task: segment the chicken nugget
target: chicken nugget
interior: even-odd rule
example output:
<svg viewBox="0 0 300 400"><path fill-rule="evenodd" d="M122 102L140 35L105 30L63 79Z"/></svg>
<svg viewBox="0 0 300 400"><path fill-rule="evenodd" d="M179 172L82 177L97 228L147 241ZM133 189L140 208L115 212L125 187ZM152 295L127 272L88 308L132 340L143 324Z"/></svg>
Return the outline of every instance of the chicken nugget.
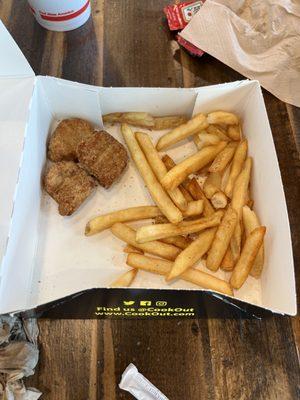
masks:
<svg viewBox="0 0 300 400"><path fill-rule="evenodd" d="M91 124L87 121L80 119L75 118L71 119L66 119L61 121L55 130L50 139L48 147L48 158L52 161L77 161L77 154L76 152L78 144L82 141L93 135L94 130Z"/></svg>
<svg viewBox="0 0 300 400"><path fill-rule="evenodd" d="M128 162L128 155L124 146L120 143L108 133L105 131L100 131L95 133L95 134L79 144L77 149L78 159L80 163L86 171L95 177L99 181L100 185L107 189L117 180L124 170Z"/></svg>
<svg viewBox="0 0 300 400"><path fill-rule="evenodd" d="M86 171L81 168L75 163L71 161L63 161L52 164L44 176L44 187L47 192L58 204L58 210L61 215L71 215L84 201L90 194L96 185L95 179L88 175Z"/></svg>

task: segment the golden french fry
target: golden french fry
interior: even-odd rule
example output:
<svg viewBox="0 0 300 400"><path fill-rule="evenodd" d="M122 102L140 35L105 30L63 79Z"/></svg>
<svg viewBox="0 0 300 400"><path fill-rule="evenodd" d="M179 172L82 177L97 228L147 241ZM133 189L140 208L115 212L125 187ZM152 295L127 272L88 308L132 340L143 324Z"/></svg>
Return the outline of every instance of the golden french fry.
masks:
<svg viewBox="0 0 300 400"><path fill-rule="evenodd" d="M159 140L156 146L157 150L160 151L167 148L176 143L204 129L208 126L205 115L200 113L196 115L190 120L186 123L179 126L175 128L171 131L162 136Z"/></svg>
<svg viewBox="0 0 300 400"><path fill-rule="evenodd" d="M209 168L209 172L223 172L233 157L237 146L237 144L231 142L218 154Z"/></svg>
<svg viewBox="0 0 300 400"><path fill-rule="evenodd" d="M113 123L117 122L122 123L127 123L136 126L141 127L150 128L154 127L155 124L154 119L151 115L145 112L127 112L123 113L117 112L118 113L113 113L104 115L103 118L103 122L108 123Z"/></svg>
<svg viewBox="0 0 300 400"><path fill-rule="evenodd" d="M241 126L239 125L232 125L228 127L227 134L231 139L237 141L241 139L242 135L241 130Z"/></svg>
<svg viewBox="0 0 300 400"><path fill-rule="evenodd" d="M163 215L160 215L154 218L154 223L156 224L167 223L169 222L167 218Z"/></svg>
<svg viewBox="0 0 300 400"><path fill-rule="evenodd" d="M140 132L136 132L135 136L144 154L158 181L161 181L166 174L167 173L167 169L165 165L161 159L150 138L148 134ZM182 211L187 210L188 204L185 198L179 188L175 188L174 190L169 190L168 193L170 197L178 208Z"/></svg>
<svg viewBox="0 0 300 400"><path fill-rule="evenodd" d="M197 133L193 136L193 139L198 149L199 150L200 150L204 147L210 145L214 145L220 142L220 138L216 135L210 134L205 131L201 131L203 132Z"/></svg>
<svg viewBox="0 0 300 400"><path fill-rule="evenodd" d="M174 116L170 116L154 117L154 127L151 129L157 130L172 129L186 123L188 120L185 116L181 115L176 115Z"/></svg>
<svg viewBox="0 0 300 400"><path fill-rule="evenodd" d="M174 260L180 252L181 250L176 247L176 246L157 241L153 241L142 244L137 242L135 238L136 234L135 230L128 226L122 223L115 223L111 228L112 233L117 237L130 245L142 250L145 252L162 257L169 260Z"/></svg>
<svg viewBox="0 0 300 400"><path fill-rule="evenodd" d="M204 203L203 213L205 217L207 217L213 215L215 211L214 209L205 195L202 191L200 186L197 181L196 178L193 178L188 185L188 189L192 196L195 200L202 199Z"/></svg>
<svg viewBox="0 0 300 400"><path fill-rule="evenodd" d="M200 215L203 211L203 200L194 200L190 202L189 201L187 209L183 212L183 216L186 217L195 216Z"/></svg>
<svg viewBox="0 0 300 400"><path fill-rule="evenodd" d="M185 249L178 255L174 263L170 272L165 279L168 281L174 279L180 275L186 270L191 267L202 258L203 255L208 251L210 247L216 232L217 228L210 228L200 233L198 237Z"/></svg>
<svg viewBox="0 0 300 400"><path fill-rule="evenodd" d="M135 247L130 245L126 245L123 250L126 253L132 253L143 254L145 253L141 250Z"/></svg>
<svg viewBox="0 0 300 400"><path fill-rule="evenodd" d="M256 228L260 226L259 220L257 216L254 211L252 211L249 207L245 206L243 208L243 222L244 224L246 237L248 237L252 231ZM258 279L261 274L263 268L264 260L264 245L262 244L255 259L254 263L249 274Z"/></svg>
<svg viewBox="0 0 300 400"><path fill-rule="evenodd" d="M100 232L111 227L114 223L119 222L126 222L139 220L153 218L162 215L158 207L154 206L142 206L138 207L133 207L113 212L107 214L101 215L90 220L87 224L85 230L85 235L90 236Z"/></svg>
<svg viewBox="0 0 300 400"><path fill-rule="evenodd" d="M227 196L231 198L232 194L233 187L236 180L242 169L245 160L247 156L247 154L248 144L246 138L245 140L241 141L238 145L235 152L232 163L229 176L224 191Z"/></svg>
<svg viewBox="0 0 300 400"><path fill-rule="evenodd" d="M220 127L219 127L216 125L209 125L206 129L206 130L208 133L218 137L222 141L230 141L230 138L226 135L226 131L225 131Z"/></svg>
<svg viewBox="0 0 300 400"><path fill-rule="evenodd" d="M243 168L236 180L233 188L231 205L233 209L237 211L239 219L241 219L242 213L242 207L245 205L247 196L247 192L249 185L251 173L252 161L251 157L248 157L246 160Z"/></svg>
<svg viewBox="0 0 300 400"><path fill-rule="evenodd" d="M189 193L186 193L187 187L191 179L187 178L181 183L183 184L179 186L181 191L188 202L193 200L193 199L190 195L189 197ZM162 157L162 160L164 163L168 171L173 168L176 164L173 159L166 154ZM186 189L185 191L183 190Z"/></svg>
<svg viewBox="0 0 300 400"><path fill-rule="evenodd" d="M192 241L190 238L182 236L173 236L175 237L170 237L162 239L160 240L165 243L172 244L181 249L184 249L189 246L190 243L192 243Z"/></svg>
<svg viewBox="0 0 300 400"><path fill-rule="evenodd" d="M233 259L231 250L230 246L229 246L222 261L220 268L225 271L232 271L234 267L234 261Z"/></svg>
<svg viewBox="0 0 300 400"><path fill-rule="evenodd" d="M193 283L205 289L207 289L222 293L228 295L233 296L232 290L229 284L223 280L194 268L190 268L183 273L179 278ZM161 275L165 275L169 273L172 267L173 263L169 261L158 259L136 254L130 253L127 258L127 265L132 266L132 267Z"/></svg>
<svg viewBox="0 0 300 400"><path fill-rule="evenodd" d="M230 207L226 211L218 228L207 257L206 264L207 268L213 271L217 271L220 266L228 247L236 225L237 224L238 216L236 211Z"/></svg>
<svg viewBox="0 0 300 400"><path fill-rule="evenodd" d="M226 195L221 191L219 191L215 193L214 194L210 199L212 204L215 209L222 209L226 207L228 203L228 201Z"/></svg>
<svg viewBox="0 0 300 400"><path fill-rule="evenodd" d="M246 239L245 243L242 250L240 258L236 264L230 279L230 283L233 288L238 289L243 285L249 274L253 265L258 252L263 242L264 236L266 231L266 227L262 226L254 229Z"/></svg>
<svg viewBox="0 0 300 400"><path fill-rule="evenodd" d="M219 191L221 186L222 178L221 174L218 172L211 172L206 179L203 186L203 190L205 194L208 199L211 199L214 194Z"/></svg>
<svg viewBox="0 0 300 400"><path fill-rule="evenodd" d="M167 217L170 222L175 223L180 222L183 218L182 214L179 209L175 206L155 176L146 159L135 137L133 132L127 124L122 124L121 127L122 134L124 138L131 155L143 179L146 184L151 196L163 214Z"/></svg>
<svg viewBox="0 0 300 400"><path fill-rule="evenodd" d="M208 217L201 218L197 220L189 221L184 221L178 225L170 224L161 224L144 226L137 229L136 238L137 243L143 243L151 241L179 235L199 232L210 227L216 226L220 223L223 213L222 211L217 211L212 216Z"/></svg>
<svg viewBox="0 0 300 400"><path fill-rule="evenodd" d="M132 283L138 271L137 269L131 269L123 274L109 286L112 288L123 287L129 287ZM132 252L131 254L133 254Z"/></svg>
<svg viewBox="0 0 300 400"><path fill-rule="evenodd" d="M214 159L218 153L222 151L226 145L226 142L221 142L214 146L208 146L199 151L195 154L185 159L170 170L164 177L161 181L162 185L167 189L173 189L183 182L191 173L198 171Z"/></svg>
<svg viewBox="0 0 300 400"><path fill-rule="evenodd" d="M123 113L119 112L115 112L117 113L113 113L107 114L102 116L102 119L104 123L120 123Z"/></svg>
<svg viewBox="0 0 300 400"><path fill-rule="evenodd" d="M239 123L239 118L234 114L229 112L219 111L214 111L216 112L212 112L207 115L207 122L210 124L215 124L234 125L238 125Z"/></svg>

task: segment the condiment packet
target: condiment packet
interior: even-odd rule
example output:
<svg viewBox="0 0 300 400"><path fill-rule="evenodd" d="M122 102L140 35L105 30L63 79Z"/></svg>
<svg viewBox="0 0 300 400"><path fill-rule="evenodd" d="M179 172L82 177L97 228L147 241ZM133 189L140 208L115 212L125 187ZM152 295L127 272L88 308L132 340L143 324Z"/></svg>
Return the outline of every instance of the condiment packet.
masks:
<svg viewBox="0 0 300 400"><path fill-rule="evenodd" d="M119 385L120 388L127 391L133 395L137 400L168 400L168 398L158 389L146 378L140 373L138 371L134 364L130 363L123 373L121 381Z"/></svg>

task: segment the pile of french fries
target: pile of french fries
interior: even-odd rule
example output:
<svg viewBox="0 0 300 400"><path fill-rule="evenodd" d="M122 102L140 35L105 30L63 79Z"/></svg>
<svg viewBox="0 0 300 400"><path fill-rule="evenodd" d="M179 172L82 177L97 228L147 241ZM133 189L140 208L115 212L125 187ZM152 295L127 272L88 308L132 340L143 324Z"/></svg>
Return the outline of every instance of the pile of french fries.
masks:
<svg viewBox="0 0 300 400"><path fill-rule="evenodd" d="M132 269L123 274L110 286L115 287L126 287L131 285L139 269L162 275L168 282L179 278L193 283L203 288L233 296L233 290L239 290L249 275L259 279L264 263L264 236L267 228L260 225L258 217L252 209L254 203L250 194L250 183L252 160L247 154L248 144L242 133L241 122L237 115L230 112L216 111L206 115L199 113L189 120L182 116L155 117L143 112L117 113L105 115L103 119L105 123L121 123L121 131L130 154L156 205L134 207L99 216L89 221L86 226L85 234L89 236L108 229L119 239L126 243L127 263ZM189 137L193 138L197 151L177 164L166 154L162 155L160 152ZM148 133L134 132L129 125L155 130L171 129L154 145ZM150 219L154 221L136 229L127 225L127 222ZM230 272L228 281L219 278L214 275L220 269ZM201 271L195 267L199 261L203 262L209 273ZM201 174L205 174L205 181L201 186L197 178Z"/></svg>

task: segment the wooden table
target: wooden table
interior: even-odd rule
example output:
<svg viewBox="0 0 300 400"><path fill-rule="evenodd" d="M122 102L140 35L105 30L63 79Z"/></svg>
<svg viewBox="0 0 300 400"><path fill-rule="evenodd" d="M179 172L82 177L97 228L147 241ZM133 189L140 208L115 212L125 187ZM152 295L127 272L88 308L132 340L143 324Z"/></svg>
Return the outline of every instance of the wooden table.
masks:
<svg viewBox="0 0 300 400"><path fill-rule="evenodd" d="M297 345L300 335L299 318L274 317L263 320L231 320L211 319L144 321L40 320L40 361L35 374L27 383L39 388L44 394L43 400L88 400L103 399L108 400L129 399L133 397L117 388L121 374L130 362L135 363L140 370L172 400L227 399L283 400L299 398L299 368L297 356ZM53 33L40 28L29 13L26 0L0 0L0 17L5 23L37 74L53 75L80 82L108 86L140 86L189 87L213 84L242 79L241 75L206 54L202 59L193 58L179 48L167 28L162 9L170 1L154 0L92 0L93 16L84 27L69 33ZM283 103L267 92L263 92L272 129L280 165L288 207L292 232L297 280L299 284L300 249L300 207L299 178L300 168L297 141L299 137L300 110Z"/></svg>

